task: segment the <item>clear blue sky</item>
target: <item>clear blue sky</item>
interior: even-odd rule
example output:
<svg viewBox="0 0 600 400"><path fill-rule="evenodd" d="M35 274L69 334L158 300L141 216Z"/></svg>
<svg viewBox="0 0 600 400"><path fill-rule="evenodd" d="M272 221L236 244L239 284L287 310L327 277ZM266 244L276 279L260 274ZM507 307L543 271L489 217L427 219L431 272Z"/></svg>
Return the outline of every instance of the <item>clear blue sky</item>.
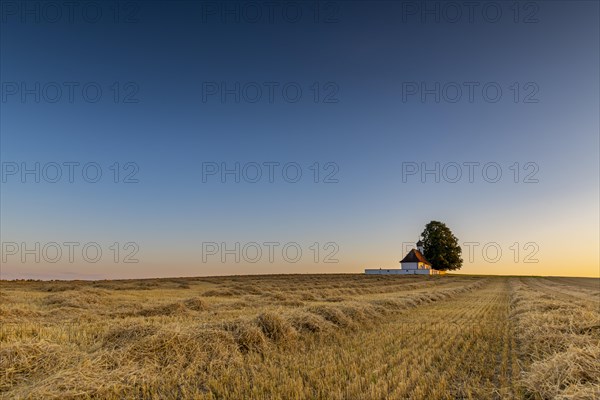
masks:
<svg viewBox="0 0 600 400"><path fill-rule="evenodd" d="M0 154L4 173L1 192L2 277L93 278L306 272L358 272L367 267L394 267L404 254L403 243L415 241L429 220L445 221L462 242L481 242L472 261L465 252L463 272L599 276L599 2L591 1L520 2L517 16L512 1L497 1L502 14L494 23L494 11L475 7L472 21L463 5L461 20L452 22L453 13L438 2L440 22L434 14L413 14L419 2L363 1L324 2L315 21L314 2L295 2L296 8L275 8L272 22L265 2L253 2L258 8L227 1L227 10L218 2L152 1L121 5L117 23L112 5L101 5L102 17L94 24L76 8L73 22L65 16L53 24L41 10L39 23L19 9L2 8L0 69L2 85ZM265 253L257 264L211 255L203 262L203 242L228 243L298 243L304 252L299 263L286 262L278 249L272 264ZM20 257L23 243L32 247L57 242L99 243L104 255L98 263L87 262L76 250L74 263L65 262L66 254L56 263ZM224 184L218 174L203 176L203 168L214 162L233 168L236 162L254 177L253 162L262 165L262 179L254 183L228 175ZM77 165L73 183L68 183L66 162L97 163L103 172L99 183L86 183ZM115 263L110 245L136 242L138 263L123 263L124 248ZM431 175L403 175L403 168L440 165L440 183ZM282 179L281 164L298 163L303 175L296 184ZM488 162L501 167L502 176L496 184L484 180L480 167ZM492 263L480 253L486 243L497 243L503 251L501 260ZM33 167L40 162L41 180L11 172L14 165ZM119 182L131 171L137 183L114 183L113 163L119 162ZM337 263L323 263L329 241L335 243ZM535 243L537 263L524 262L527 243ZM216 93L224 86L232 89L240 82L240 102L231 94ZM63 179L51 184L54 163L62 166ZM268 181L266 162L277 162L273 183ZM452 184L454 163L462 165L463 178ZM471 184L465 162L479 162ZM440 83L440 102L425 91L436 87ZM321 249L316 263L310 245L316 241ZM319 162L319 183L314 183L314 162ZM90 102L98 86L103 90L97 102ZM321 182L330 172L337 183ZM257 23L251 21L257 10L263 16ZM303 97L291 102L299 86ZM523 183L529 173L538 183ZM58 85L63 96L53 103ZM521 171L515 184L514 163ZM493 103L498 86L503 95ZM456 87L463 93L455 103ZM7 242L20 244L16 252ZM521 253L510 249L516 241ZM255 102L257 86L263 91Z"/></svg>

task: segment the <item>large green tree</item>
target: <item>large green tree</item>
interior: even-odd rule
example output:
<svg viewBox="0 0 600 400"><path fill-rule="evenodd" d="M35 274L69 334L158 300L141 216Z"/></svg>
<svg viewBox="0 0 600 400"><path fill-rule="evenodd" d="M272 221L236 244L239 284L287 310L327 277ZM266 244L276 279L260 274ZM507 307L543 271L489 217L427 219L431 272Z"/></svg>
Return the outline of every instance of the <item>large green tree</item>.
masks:
<svg viewBox="0 0 600 400"><path fill-rule="evenodd" d="M462 251L457 239L448 227L444 223L437 221L432 221L426 225L424 230L421 235L424 249L424 255L427 260L432 263L432 267L437 270L457 270L461 268L463 261L461 257Z"/></svg>

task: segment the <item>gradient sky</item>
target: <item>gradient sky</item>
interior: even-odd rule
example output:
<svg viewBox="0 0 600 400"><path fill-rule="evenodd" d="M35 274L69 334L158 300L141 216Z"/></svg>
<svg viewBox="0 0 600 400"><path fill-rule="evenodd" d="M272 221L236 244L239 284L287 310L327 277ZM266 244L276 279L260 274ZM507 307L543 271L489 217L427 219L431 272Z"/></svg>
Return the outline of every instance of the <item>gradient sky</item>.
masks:
<svg viewBox="0 0 600 400"><path fill-rule="evenodd" d="M267 2L217 2L165 1L101 3L101 17L94 23L88 1L74 11L72 21L64 7L57 22L42 2L30 1L24 14L22 2L1 2L0 72L2 85L0 156L3 168L1 191L2 278L85 279L273 273L304 273L361 272L364 268L395 267L429 220L445 221L463 245L464 273L582 276L600 276L599 217L599 3L595 1L554 1L520 2L515 11L514 1L481 2L470 21L465 2L457 2L463 15L457 22L443 1L427 3L436 14L414 14L421 2L386 1L284 2L288 8L276 7L271 21ZM202 174L208 163L250 165L280 162L270 183L265 166L259 182ZM204 254L208 242L243 245L258 242L264 253L257 263ZM449 178L402 174L407 165L446 167ZM100 166L103 175L96 184L83 180L80 165L93 162ZM214 82L232 90L238 81L249 98L211 94ZM86 261L80 251L85 243L97 243L104 253L97 263ZM301 165L302 177L295 184L282 179L281 164ZM472 183L465 165L462 178L453 184L453 165L479 161ZM281 249L285 243L297 243L303 253L298 263L284 259ZM503 177L493 184L482 177L482 164L500 165ZM33 175L9 174L13 166L33 168L40 162L40 183ZM86 86L103 90L97 102L86 101L81 88ZM123 263L129 241L137 245L136 263ZM435 86L447 87L439 100L418 90ZM22 261L23 245L33 250L40 242L40 263L30 254ZM50 242L58 243L64 255L53 264ZM295 103L281 93L287 84L291 97L299 86L303 96ZM68 182L66 162L78 162L73 183ZM62 179L52 184L53 162L62 165ZM70 263L64 242L79 242ZM271 263L264 242L279 242ZM132 169L135 164L137 184L121 182ZM475 82L473 101L469 101L466 82ZM119 183L113 183L113 163L119 162ZM464 89L461 98L453 103L456 84ZM251 102L257 84L264 92L256 102ZM323 262L337 246L336 263ZM314 183L314 162L319 163L319 183ZM492 103L496 86L502 88L502 97ZM479 242L471 258L466 243ZM115 263L112 242L122 248ZM267 85L275 86L273 101L269 101ZM62 89L62 97L54 103L56 85ZM337 183L322 181L331 171ZM68 97L68 85L75 87L72 102ZM316 261L312 243L321 248ZM514 163L521 171L515 184ZM481 92L487 83L489 98ZM253 22L256 10L263 17ZM503 250L496 261L495 248ZM497 9L503 14L493 22Z"/></svg>

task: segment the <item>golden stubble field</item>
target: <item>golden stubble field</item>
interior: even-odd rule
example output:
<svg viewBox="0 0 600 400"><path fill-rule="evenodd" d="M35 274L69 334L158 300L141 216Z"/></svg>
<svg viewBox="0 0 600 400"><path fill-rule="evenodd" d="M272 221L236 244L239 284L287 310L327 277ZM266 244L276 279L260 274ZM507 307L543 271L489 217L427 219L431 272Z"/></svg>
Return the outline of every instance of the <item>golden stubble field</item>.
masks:
<svg viewBox="0 0 600 400"><path fill-rule="evenodd" d="M349 399L600 399L600 280L588 278L486 277L452 275L424 277L345 275L276 275L85 282L0 282L0 398L67 399Z"/></svg>

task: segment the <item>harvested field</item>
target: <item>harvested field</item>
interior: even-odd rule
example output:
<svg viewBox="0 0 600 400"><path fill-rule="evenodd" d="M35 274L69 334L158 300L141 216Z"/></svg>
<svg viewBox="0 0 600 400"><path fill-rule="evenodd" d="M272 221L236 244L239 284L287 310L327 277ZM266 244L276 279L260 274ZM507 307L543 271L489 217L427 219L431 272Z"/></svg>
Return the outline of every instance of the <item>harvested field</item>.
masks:
<svg viewBox="0 0 600 400"><path fill-rule="evenodd" d="M123 398L200 399L268 398L273 399L508 399L592 399L600 396L600 290L597 279L450 276L278 275L87 282L1 282L0 379L0 398L119 399Z"/></svg>

